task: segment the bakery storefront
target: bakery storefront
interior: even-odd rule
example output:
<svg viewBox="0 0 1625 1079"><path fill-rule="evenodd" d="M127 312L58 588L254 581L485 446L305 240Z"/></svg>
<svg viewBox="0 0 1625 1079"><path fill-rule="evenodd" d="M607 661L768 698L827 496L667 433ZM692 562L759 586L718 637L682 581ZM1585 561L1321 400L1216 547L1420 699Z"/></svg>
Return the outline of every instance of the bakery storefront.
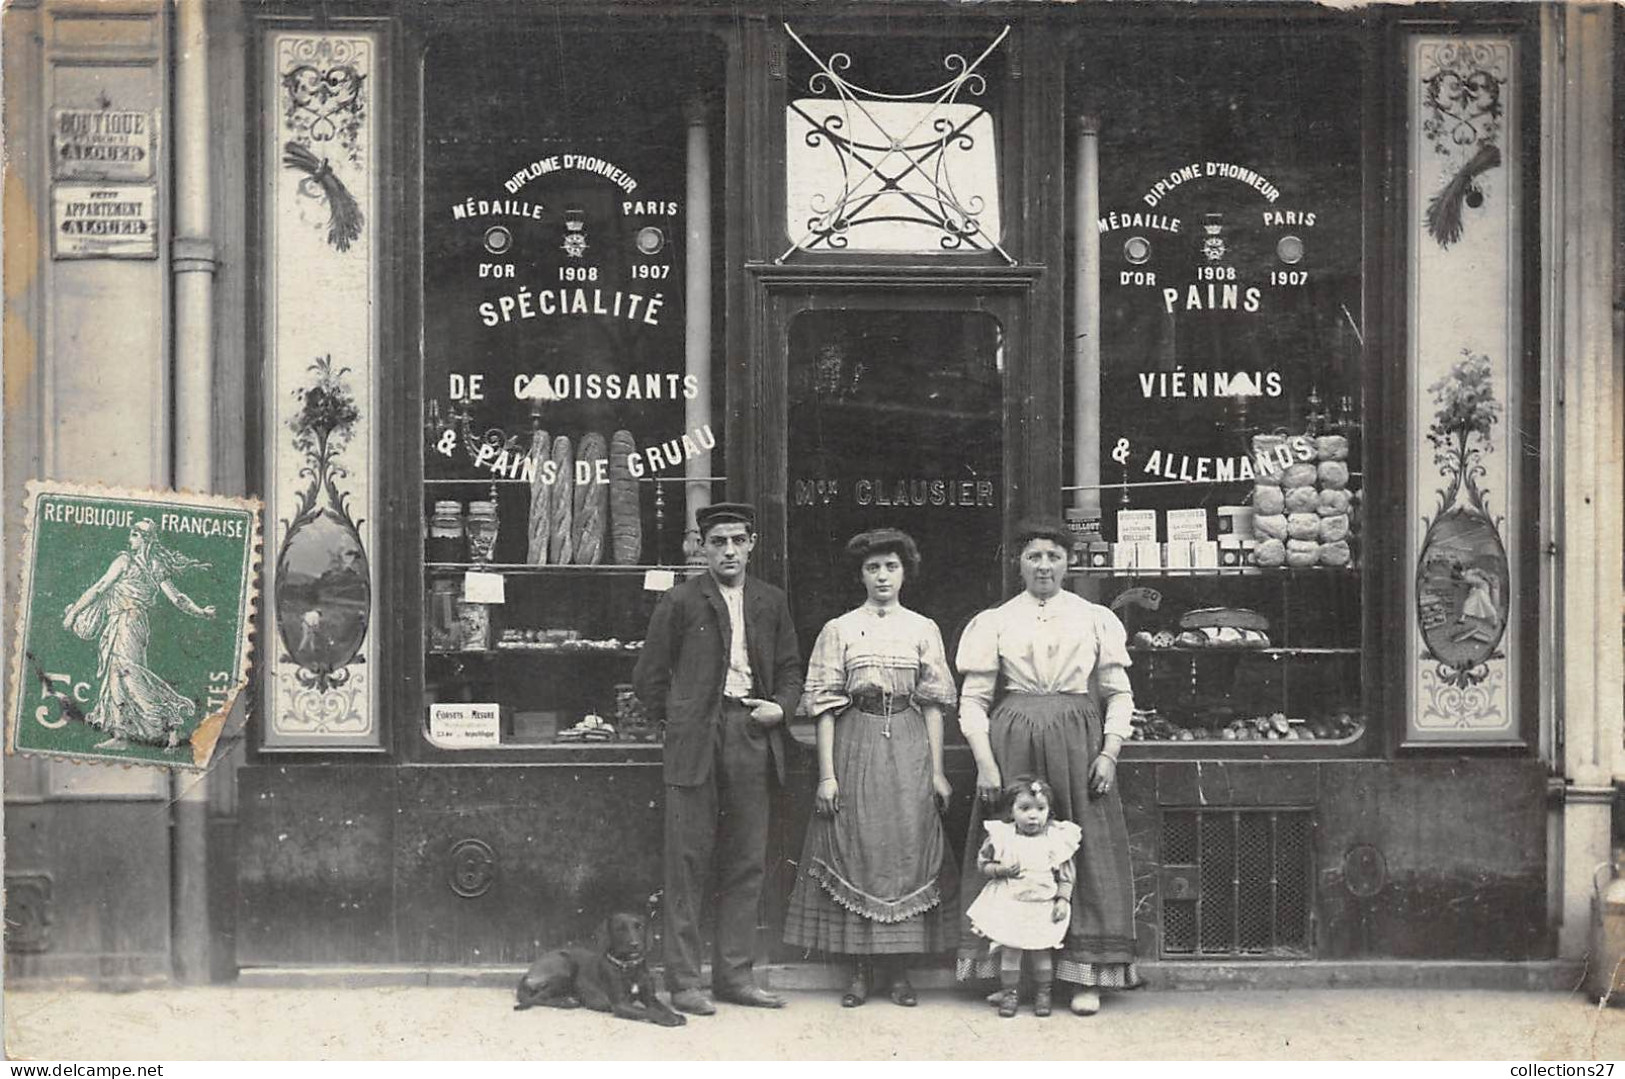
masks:
<svg viewBox="0 0 1625 1079"><path fill-rule="evenodd" d="M1559 955L1563 748L1544 691L1553 571L1541 556L1555 472L1541 196L1566 182L1541 133L1554 13L1537 7L1444 9L911 4L823 7L506 8L405 4L252 6L237 23L244 175L246 485L267 500L259 699L209 853L235 967L517 967L543 947L588 934L607 909L660 909L661 740L630 692L631 673L654 602L692 568L694 510L727 497L760 509L753 572L787 587L805 654L822 624L863 597L840 552L855 531L893 525L917 537L924 567L902 598L940 625L950 652L969 617L1020 587L1007 541L1024 516L1063 518L1076 536L1068 587L1116 611L1129 631L1137 712L1122 764L1143 960L1167 981L1217 960L1553 960ZM777 807L760 950L778 964L806 960L778 939L817 775L809 729ZM949 722L950 837L962 841L975 781L969 752Z"/></svg>

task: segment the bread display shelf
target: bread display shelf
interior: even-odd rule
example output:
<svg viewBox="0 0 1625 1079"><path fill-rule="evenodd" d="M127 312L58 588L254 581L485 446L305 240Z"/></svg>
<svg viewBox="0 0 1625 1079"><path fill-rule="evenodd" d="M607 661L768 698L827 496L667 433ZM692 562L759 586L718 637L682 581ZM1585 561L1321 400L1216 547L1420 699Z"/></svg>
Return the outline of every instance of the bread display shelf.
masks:
<svg viewBox="0 0 1625 1079"><path fill-rule="evenodd" d="M1249 566L1193 568L1126 568L1104 567L1072 567L1067 572L1067 576L1108 577L1193 577L1296 576L1317 577L1359 575L1360 567L1351 565L1339 567L1316 566L1312 567L1269 567Z"/></svg>
<svg viewBox="0 0 1625 1079"><path fill-rule="evenodd" d="M1362 649L1350 647L1249 648L1220 646L1200 648L1186 647L1157 648L1130 645L1128 650L1131 654L1152 656L1167 655L1196 656L1210 655L1214 656L1255 655L1276 657L1317 656L1356 656L1362 654Z"/></svg>
<svg viewBox="0 0 1625 1079"><path fill-rule="evenodd" d="M580 575L645 573L653 571L664 571L680 575L697 567L683 566L596 564L549 564L537 565L522 563L425 562L425 570L433 572L473 571L519 575L576 574Z"/></svg>

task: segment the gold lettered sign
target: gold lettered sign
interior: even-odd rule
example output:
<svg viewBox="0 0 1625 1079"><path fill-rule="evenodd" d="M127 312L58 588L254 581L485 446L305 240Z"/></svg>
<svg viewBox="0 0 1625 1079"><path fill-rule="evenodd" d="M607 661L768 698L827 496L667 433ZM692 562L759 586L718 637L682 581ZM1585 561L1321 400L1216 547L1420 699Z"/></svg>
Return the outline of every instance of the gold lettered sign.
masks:
<svg viewBox="0 0 1625 1079"><path fill-rule="evenodd" d="M155 119L151 112L130 110L59 108L52 112L52 178L58 180L92 179L119 182L148 180L153 178L154 134Z"/></svg>
<svg viewBox="0 0 1625 1079"><path fill-rule="evenodd" d="M113 184L57 184L53 189L52 237L54 258L61 259L115 258L152 259L157 257L157 190L154 184L121 185Z"/></svg>

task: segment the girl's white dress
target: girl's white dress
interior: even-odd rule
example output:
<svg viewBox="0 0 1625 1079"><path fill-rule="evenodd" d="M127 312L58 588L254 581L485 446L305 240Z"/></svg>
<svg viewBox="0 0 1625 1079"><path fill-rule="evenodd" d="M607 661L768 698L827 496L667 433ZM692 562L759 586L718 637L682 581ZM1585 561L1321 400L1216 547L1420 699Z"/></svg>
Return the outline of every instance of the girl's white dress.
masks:
<svg viewBox="0 0 1625 1079"><path fill-rule="evenodd" d="M988 837L980 853L983 859L1019 865L1020 873L1014 877L988 881L966 912L976 932L999 945L1012 948L1045 950L1059 947L1067 931L1069 920L1054 921L1052 904L1058 893L1057 869L1071 870L1071 862L1081 842L1081 828L1071 821L1051 821L1042 832L1030 836L1021 834L1011 822L996 820L984 822Z"/></svg>

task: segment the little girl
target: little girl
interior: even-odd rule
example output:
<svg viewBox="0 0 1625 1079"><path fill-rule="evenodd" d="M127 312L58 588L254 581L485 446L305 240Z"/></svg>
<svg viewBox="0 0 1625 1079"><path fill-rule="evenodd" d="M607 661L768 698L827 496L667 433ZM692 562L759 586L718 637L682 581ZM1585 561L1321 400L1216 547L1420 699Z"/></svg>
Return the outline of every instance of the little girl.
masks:
<svg viewBox="0 0 1625 1079"><path fill-rule="evenodd" d="M1023 953L1033 951L1034 1015L1051 1015L1053 967L1050 951L1061 944L1069 923L1074 877L1073 857L1081 841L1081 828L1075 823L1050 819L1054 792L1048 782L1027 776L1006 786L1002 793L1003 819L984 822L988 835L978 854L978 869L990 880L966 912L975 930L1001 951L999 1014L1007 1018L1016 1015Z"/></svg>

